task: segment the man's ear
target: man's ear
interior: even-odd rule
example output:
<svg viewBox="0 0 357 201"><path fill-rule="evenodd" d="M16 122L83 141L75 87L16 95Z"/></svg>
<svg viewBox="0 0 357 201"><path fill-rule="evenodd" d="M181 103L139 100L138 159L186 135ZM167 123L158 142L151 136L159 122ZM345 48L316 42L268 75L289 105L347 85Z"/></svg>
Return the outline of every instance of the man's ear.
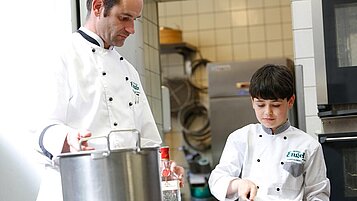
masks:
<svg viewBox="0 0 357 201"><path fill-rule="evenodd" d="M92 3L92 11L96 17L100 16L100 14L103 8L103 0L93 0Z"/></svg>

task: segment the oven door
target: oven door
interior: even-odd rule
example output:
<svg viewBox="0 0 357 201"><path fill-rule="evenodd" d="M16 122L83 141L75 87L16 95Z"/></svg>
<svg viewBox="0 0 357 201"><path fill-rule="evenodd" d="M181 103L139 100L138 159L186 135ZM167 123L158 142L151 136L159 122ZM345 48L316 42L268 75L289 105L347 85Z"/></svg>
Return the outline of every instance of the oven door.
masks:
<svg viewBox="0 0 357 201"><path fill-rule="evenodd" d="M331 186L331 194L330 201L357 201L357 132L350 132L348 133L320 134L318 137L323 149L324 155L325 160L327 168L327 175L330 180Z"/></svg>

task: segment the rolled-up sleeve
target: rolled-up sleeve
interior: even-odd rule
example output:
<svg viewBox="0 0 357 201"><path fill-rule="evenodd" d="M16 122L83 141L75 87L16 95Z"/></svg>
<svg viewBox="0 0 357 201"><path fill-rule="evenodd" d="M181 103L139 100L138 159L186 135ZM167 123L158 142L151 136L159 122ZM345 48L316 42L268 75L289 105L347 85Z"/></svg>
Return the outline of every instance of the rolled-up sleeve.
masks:
<svg viewBox="0 0 357 201"><path fill-rule="evenodd" d="M219 164L213 170L210 175L209 181L209 185L211 193L219 200L223 201L232 201L238 199L238 193L234 194L233 196L227 197L227 190L231 181L238 178L241 173L244 156L245 149L245 145L237 139L238 133L232 133L228 138L225 146L222 153Z"/></svg>

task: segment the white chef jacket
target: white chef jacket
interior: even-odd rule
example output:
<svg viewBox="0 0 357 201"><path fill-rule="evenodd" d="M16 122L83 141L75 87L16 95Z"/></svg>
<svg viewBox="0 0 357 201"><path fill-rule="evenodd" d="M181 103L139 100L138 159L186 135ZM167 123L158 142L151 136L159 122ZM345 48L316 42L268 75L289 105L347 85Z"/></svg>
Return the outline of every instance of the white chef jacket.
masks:
<svg viewBox="0 0 357 201"><path fill-rule="evenodd" d="M140 132L142 146L153 146L158 145L162 142L149 106L148 101L143 89L138 73L133 66L112 47L108 49L104 49L104 44L100 37L82 26L80 29L95 42L94 43L85 38L77 32L72 34L72 38L71 42L62 55L61 60L57 65L52 66L54 70L53 83L47 83L50 89L46 94L52 104L47 109L47 119L39 129L39 133L45 131L43 134L43 147L53 156L52 161L47 159L46 168L37 201L61 201L62 199L60 176L57 165L53 162L61 152L66 135L71 130L83 129L91 131L92 136L101 136L106 135L113 130L136 129ZM126 133L115 139L118 145L135 146L137 137L131 133Z"/></svg>
<svg viewBox="0 0 357 201"><path fill-rule="evenodd" d="M273 136L270 129L264 127L260 124L251 124L235 131L229 135L220 159L219 163L211 173L209 180L210 192L219 200L225 201L237 200L238 192L232 198L226 198L226 194L230 181L237 178L242 178L250 180L255 183L258 187L257 195L254 201L299 201L303 200L312 201L328 201L330 194L330 182L326 175L326 168L321 145L313 137L302 131L290 125L289 120Z"/></svg>

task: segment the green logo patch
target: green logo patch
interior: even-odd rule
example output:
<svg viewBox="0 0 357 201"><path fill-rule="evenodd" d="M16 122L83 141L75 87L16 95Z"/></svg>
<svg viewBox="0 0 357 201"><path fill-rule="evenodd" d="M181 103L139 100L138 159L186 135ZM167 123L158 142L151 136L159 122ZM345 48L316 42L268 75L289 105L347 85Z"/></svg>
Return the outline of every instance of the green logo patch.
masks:
<svg viewBox="0 0 357 201"><path fill-rule="evenodd" d="M286 154L287 162L297 162L302 163L306 161L305 156L306 156L305 152L298 151L296 150L291 150L293 151L288 151L287 156Z"/></svg>

